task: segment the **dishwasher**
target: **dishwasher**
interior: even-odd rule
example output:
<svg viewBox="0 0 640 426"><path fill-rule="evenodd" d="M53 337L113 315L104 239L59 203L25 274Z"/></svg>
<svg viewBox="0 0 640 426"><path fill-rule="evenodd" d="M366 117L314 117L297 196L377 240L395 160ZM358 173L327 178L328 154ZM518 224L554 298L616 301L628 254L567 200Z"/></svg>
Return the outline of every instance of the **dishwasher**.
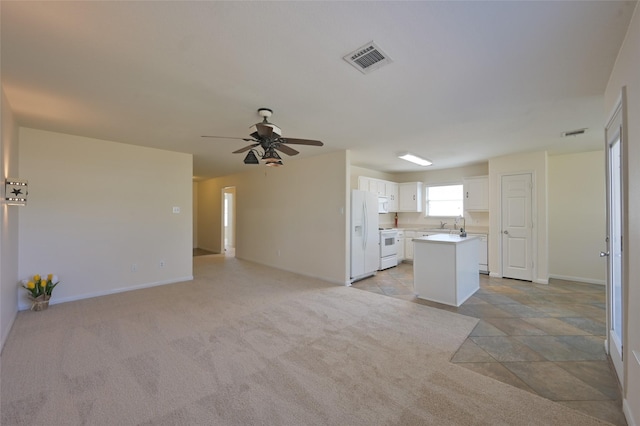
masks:
<svg viewBox="0 0 640 426"><path fill-rule="evenodd" d="M474 236L478 237L480 241L479 244L479 272L483 274L489 274L488 265L488 234L479 234L471 233L467 236Z"/></svg>

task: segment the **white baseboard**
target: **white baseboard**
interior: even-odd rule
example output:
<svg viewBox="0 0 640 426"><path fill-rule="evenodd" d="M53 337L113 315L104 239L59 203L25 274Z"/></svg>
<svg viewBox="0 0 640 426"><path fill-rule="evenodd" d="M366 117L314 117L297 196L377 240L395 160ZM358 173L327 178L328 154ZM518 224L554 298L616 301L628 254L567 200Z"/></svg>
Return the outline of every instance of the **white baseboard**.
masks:
<svg viewBox="0 0 640 426"><path fill-rule="evenodd" d="M11 329L17 317L17 311L10 320L8 325L6 327L6 333L2 336L2 340L0 343L0 356L1 354L5 343L11 331Z"/></svg>
<svg viewBox="0 0 640 426"><path fill-rule="evenodd" d="M498 278L502 278L502 275L498 273L494 272L490 272L489 275L491 277Z"/></svg>
<svg viewBox="0 0 640 426"><path fill-rule="evenodd" d="M637 424L634 419L627 399L623 399L622 404L623 413L626 419L628 426L637 426Z"/></svg>
<svg viewBox="0 0 640 426"><path fill-rule="evenodd" d="M550 274L549 277L553 279L557 279L571 281L575 281L585 283L593 284L606 285L606 281L589 278L582 277L568 276L562 275Z"/></svg>
<svg viewBox="0 0 640 426"><path fill-rule="evenodd" d="M215 254L219 254L222 253L217 250L212 249L214 248L204 247L200 246L202 247L197 247L197 248L211 252Z"/></svg>
<svg viewBox="0 0 640 426"><path fill-rule="evenodd" d="M193 280L193 275L185 277L180 277L173 279L146 283L129 287L125 287L103 291L101 291L75 296L51 299L49 304L52 305L68 302L92 298L102 296L120 293L164 285ZM20 311L30 309L31 305L22 301L19 304L18 308Z"/></svg>

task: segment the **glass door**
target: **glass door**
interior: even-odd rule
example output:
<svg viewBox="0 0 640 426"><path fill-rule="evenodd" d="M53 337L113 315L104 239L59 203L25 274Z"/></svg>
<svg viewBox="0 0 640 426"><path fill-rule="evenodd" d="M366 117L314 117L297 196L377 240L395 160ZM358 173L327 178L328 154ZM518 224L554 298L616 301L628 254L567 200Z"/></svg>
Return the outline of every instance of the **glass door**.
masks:
<svg viewBox="0 0 640 426"><path fill-rule="evenodd" d="M623 264L624 206L623 191L623 176L622 161L624 153L623 148L623 112L622 108L624 97L622 97L606 129L606 141L607 171L606 176L607 198L607 251L600 254L607 259L607 306L608 316L607 320L608 328L607 345L610 356L620 382L623 383L624 307Z"/></svg>

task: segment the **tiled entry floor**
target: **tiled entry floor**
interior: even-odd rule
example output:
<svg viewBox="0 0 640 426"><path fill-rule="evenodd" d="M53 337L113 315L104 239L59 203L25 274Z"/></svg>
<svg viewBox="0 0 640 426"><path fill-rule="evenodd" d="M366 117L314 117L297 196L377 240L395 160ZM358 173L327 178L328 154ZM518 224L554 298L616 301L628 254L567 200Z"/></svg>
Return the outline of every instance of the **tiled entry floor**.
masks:
<svg viewBox="0 0 640 426"><path fill-rule="evenodd" d="M453 357L453 362L479 373L539 395L617 425L627 425L621 407L621 399L617 380L604 350L605 320L605 288L600 285L554 280L547 286L521 281L480 276L480 290L458 308L417 299L413 290L413 272L411 264L402 264L394 268L379 272L376 276L353 283L352 287L459 313L480 319L479 323Z"/></svg>

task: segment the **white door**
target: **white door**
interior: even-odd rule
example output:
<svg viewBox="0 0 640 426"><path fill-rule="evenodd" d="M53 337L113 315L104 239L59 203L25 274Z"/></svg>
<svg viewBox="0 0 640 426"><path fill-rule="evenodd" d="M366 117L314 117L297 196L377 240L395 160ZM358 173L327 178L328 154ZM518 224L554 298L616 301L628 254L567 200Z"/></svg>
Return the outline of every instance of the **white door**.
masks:
<svg viewBox="0 0 640 426"><path fill-rule="evenodd" d="M227 187L223 189L223 226L222 230L223 240L223 252L228 256L235 256L235 202L234 197L235 191L235 187Z"/></svg>
<svg viewBox="0 0 640 426"><path fill-rule="evenodd" d="M532 176L529 172L524 174L510 175L503 176L501 182L502 220L502 276L506 278L512 278L531 281L533 277L532 234Z"/></svg>
<svg viewBox="0 0 640 426"><path fill-rule="evenodd" d="M623 341L624 307L623 280L622 276L623 268L623 248L622 244L623 224L622 171L621 167L622 151L622 105L620 103L606 129L607 179L607 250L600 255L607 258L608 320L608 351L621 384L623 379L623 368L622 355Z"/></svg>

